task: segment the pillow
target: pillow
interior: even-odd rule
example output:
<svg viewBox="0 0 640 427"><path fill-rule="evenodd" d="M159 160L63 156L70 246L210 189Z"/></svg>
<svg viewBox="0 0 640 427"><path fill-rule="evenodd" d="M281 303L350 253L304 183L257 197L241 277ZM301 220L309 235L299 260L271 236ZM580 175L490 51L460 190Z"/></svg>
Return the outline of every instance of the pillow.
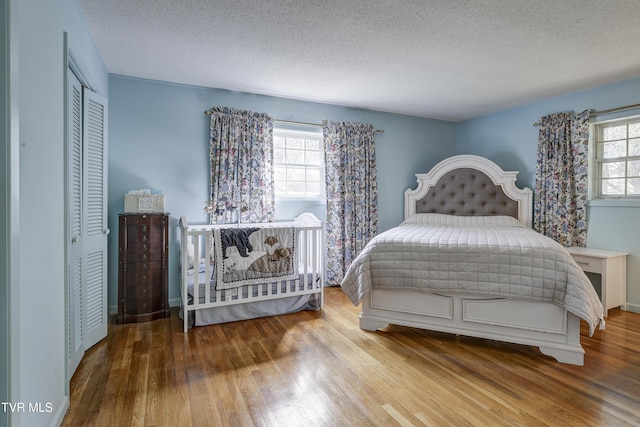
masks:
<svg viewBox="0 0 640 427"><path fill-rule="evenodd" d="M469 216L451 215L431 213L420 213L412 215L405 220L401 225L406 224L413 224L437 226L460 227L485 227L526 227L514 217L502 215L490 216Z"/></svg>

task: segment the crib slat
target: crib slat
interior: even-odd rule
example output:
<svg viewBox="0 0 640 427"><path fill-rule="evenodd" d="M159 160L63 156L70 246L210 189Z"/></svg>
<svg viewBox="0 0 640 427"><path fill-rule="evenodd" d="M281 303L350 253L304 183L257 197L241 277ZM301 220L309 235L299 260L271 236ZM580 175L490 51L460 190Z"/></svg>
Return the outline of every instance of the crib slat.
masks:
<svg viewBox="0 0 640 427"><path fill-rule="evenodd" d="M312 240L310 250L309 249L310 255L310 261L312 265L313 276L312 279L312 287L314 287L313 282L314 284L317 278L318 268L318 259L319 250L318 252L319 245L318 234L317 230L310 231Z"/></svg>
<svg viewBox="0 0 640 427"><path fill-rule="evenodd" d="M312 232L308 229L304 229L303 232L305 237L304 238L302 254L303 259L302 264L304 269L303 274L302 289L304 290L308 289L309 273L309 268L313 268L310 262L309 256L310 254L310 249L312 249L312 242L309 238Z"/></svg>
<svg viewBox="0 0 640 427"><path fill-rule="evenodd" d="M194 278L193 291L193 305L195 309L197 306L200 302L199 297L200 297L199 274L199 267L200 241L200 234L194 234L193 237L194 255L193 259L194 267L193 274Z"/></svg>
<svg viewBox="0 0 640 427"><path fill-rule="evenodd" d="M211 251L212 245L213 233L210 232L203 235L204 248L205 258L204 262L205 266L205 276L204 281L205 285L204 292L204 298L205 304L210 302L211 294L211 279L212 275L211 266Z"/></svg>

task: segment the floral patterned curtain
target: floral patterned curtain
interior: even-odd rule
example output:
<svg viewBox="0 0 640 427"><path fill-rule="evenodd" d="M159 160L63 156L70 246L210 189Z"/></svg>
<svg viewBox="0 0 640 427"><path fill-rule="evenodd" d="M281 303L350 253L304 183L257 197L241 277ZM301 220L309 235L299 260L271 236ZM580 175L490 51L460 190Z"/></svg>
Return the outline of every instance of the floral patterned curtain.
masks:
<svg viewBox="0 0 640 427"><path fill-rule="evenodd" d="M534 229L566 246L585 246L587 229L586 214L587 191L588 181L587 172L589 128L589 110L578 114L570 113L553 114L541 118L540 122L536 178L536 186L534 200Z"/></svg>
<svg viewBox="0 0 640 427"><path fill-rule="evenodd" d="M328 249L327 258L327 283L331 285L339 285L347 268L378 230L377 220L378 216L377 205L377 175L376 171L374 129L373 125L356 123L336 123L325 120L323 127L325 146L326 185L327 201L326 236Z"/></svg>
<svg viewBox="0 0 640 427"><path fill-rule="evenodd" d="M211 115L210 150L211 174L211 200L207 204L204 210L210 213L210 224L239 222L246 223L273 221L274 216L275 196L273 186L273 146L272 142L273 120L268 114L243 111L225 107L214 107L209 111Z"/></svg>

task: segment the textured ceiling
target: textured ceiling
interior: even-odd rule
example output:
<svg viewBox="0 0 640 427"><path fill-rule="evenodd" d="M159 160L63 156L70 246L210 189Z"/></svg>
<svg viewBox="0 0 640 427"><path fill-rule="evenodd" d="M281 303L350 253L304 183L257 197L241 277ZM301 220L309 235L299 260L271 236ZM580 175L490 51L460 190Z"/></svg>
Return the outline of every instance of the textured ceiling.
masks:
<svg viewBox="0 0 640 427"><path fill-rule="evenodd" d="M78 0L109 73L214 88L247 92L454 121L470 119L549 98L629 78L640 76L640 0L317 0Z"/></svg>

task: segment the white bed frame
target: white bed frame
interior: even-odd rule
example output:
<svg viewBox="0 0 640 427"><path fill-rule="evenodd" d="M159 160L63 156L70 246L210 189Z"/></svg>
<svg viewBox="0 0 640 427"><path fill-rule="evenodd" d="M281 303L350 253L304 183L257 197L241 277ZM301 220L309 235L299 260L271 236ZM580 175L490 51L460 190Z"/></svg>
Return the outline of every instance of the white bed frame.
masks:
<svg viewBox="0 0 640 427"><path fill-rule="evenodd" d="M181 279L181 304L184 325L183 329L186 333L188 329L189 313L198 310L242 304L249 304L262 301L316 294L322 310L324 299L324 280L325 276L324 245L324 224L311 213L303 213L292 221L284 222L241 224L237 227L295 226L298 230L297 241L297 253L299 269L302 278L300 284L294 288L290 286L275 286L271 283L248 285L244 285L242 288L250 288L249 292L243 292L240 288L223 290L215 290L215 299L211 297L212 293L212 284L208 280L204 285L204 302L201 303L200 286L193 286L193 295L190 303L188 294L189 282L188 269L181 267L189 265L189 256L188 245L192 243L196 265L201 257L207 260L211 257L213 229L234 227L234 224L210 225L189 225L185 217L180 218L179 227L181 232L180 251ZM212 269L210 263L206 262L205 267L204 277L211 277Z"/></svg>
<svg viewBox="0 0 640 427"><path fill-rule="evenodd" d="M580 319L556 304L453 294L449 295L433 294L410 290L386 290L373 287L372 292L364 298L360 318L360 328L373 331L393 324L539 347L542 353L553 357L559 362L577 365L584 365L584 351L580 343ZM531 227L532 215L532 193L530 189L518 189L515 185L517 172L506 172L490 160L475 155L458 155L440 162L428 174L417 174L418 187L414 190L405 191L405 218L416 213L416 202L422 199L444 174L460 168L475 169L487 175L511 199L518 202L518 220Z"/></svg>

